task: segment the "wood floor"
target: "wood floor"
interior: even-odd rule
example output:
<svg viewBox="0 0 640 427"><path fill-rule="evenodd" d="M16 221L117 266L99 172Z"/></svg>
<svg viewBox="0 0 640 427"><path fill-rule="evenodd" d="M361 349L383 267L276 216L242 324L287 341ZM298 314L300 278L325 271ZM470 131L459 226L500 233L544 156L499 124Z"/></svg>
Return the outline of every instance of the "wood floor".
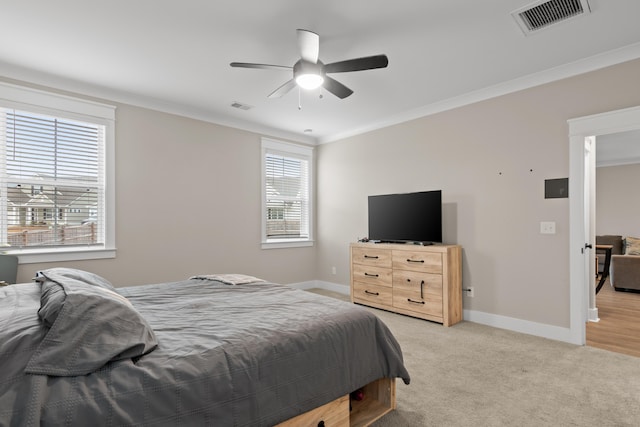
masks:
<svg viewBox="0 0 640 427"><path fill-rule="evenodd" d="M613 289L607 281L596 296L596 305L600 322L587 322L586 329L586 344L611 351L640 357L640 293L618 292Z"/></svg>

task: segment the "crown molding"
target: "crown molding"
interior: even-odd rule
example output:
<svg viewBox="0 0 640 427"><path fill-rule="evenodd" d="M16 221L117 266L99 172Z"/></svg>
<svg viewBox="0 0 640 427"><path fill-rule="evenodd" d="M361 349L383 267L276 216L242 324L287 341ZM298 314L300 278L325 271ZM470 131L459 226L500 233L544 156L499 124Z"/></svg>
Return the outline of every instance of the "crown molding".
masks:
<svg viewBox="0 0 640 427"><path fill-rule="evenodd" d="M319 144L329 143L368 132L424 117L504 95L593 71L632 60L640 58L640 42L577 61L494 85L459 96L435 103L420 107L375 123L345 132L318 139Z"/></svg>

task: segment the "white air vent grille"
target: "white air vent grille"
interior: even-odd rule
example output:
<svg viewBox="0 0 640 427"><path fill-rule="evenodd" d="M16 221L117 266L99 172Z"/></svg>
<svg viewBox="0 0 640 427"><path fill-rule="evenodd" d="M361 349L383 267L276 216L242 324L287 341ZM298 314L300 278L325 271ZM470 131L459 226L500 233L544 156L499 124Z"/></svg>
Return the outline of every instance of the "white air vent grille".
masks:
<svg viewBox="0 0 640 427"><path fill-rule="evenodd" d="M235 101L233 103L232 101L231 107L243 110L248 110L254 107L252 107L252 106Z"/></svg>
<svg viewBox="0 0 640 427"><path fill-rule="evenodd" d="M526 35L560 22L585 14L590 13L590 8L587 0L541 0L515 11L512 14L525 34Z"/></svg>

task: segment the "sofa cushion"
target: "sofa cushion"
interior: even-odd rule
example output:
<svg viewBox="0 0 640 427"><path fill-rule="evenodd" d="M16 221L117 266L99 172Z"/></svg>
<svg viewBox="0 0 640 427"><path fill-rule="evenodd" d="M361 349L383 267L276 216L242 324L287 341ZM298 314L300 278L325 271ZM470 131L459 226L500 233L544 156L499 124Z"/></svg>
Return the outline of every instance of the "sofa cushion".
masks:
<svg viewBox="0 0 640 427"><path fill-rule="evenodd" d="M640 291L640 274L637 273L640 271L640 257L636 256L620 255L614 255L611 260L610 283L617 290L635 290Z"/></svg>
<svg viewBox="0 0 640 427"><path fill-rule="evenodd" d="M613 245L612 251L612 255L621 255L624 253L623 238L621 235L601 235L596 237L596 245Z"/></svg>
<svg viewBox="0 0 640 427"><path fill-rule="evenodd" d="M625 255L640 255L640 238L630 237L626 237L625 240Z"/></svg>

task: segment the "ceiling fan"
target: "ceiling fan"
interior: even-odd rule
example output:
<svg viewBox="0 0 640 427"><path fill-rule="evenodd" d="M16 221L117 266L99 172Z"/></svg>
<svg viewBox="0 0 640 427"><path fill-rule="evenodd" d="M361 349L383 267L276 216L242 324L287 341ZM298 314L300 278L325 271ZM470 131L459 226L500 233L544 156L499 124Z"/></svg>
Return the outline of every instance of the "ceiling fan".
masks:
<svg viewBox="0 0 640 427"><path fill-rule="evenodd" d="M287 66L237 62L230 63L231 67L266 69L285 70L293 70L293 78L289 80L270 94L268 98L275 98L283 96L297 85L304 89L315 89L321 86L325 89L339 98L343 99L351 95L354 91L326 74L333 73L348 72L384 68L388 66L388 58L385 54L352 59L326 64L319 60L319 35L309 30L297 29L297 36L301 59L296 62L293 67Z"/></svg>

